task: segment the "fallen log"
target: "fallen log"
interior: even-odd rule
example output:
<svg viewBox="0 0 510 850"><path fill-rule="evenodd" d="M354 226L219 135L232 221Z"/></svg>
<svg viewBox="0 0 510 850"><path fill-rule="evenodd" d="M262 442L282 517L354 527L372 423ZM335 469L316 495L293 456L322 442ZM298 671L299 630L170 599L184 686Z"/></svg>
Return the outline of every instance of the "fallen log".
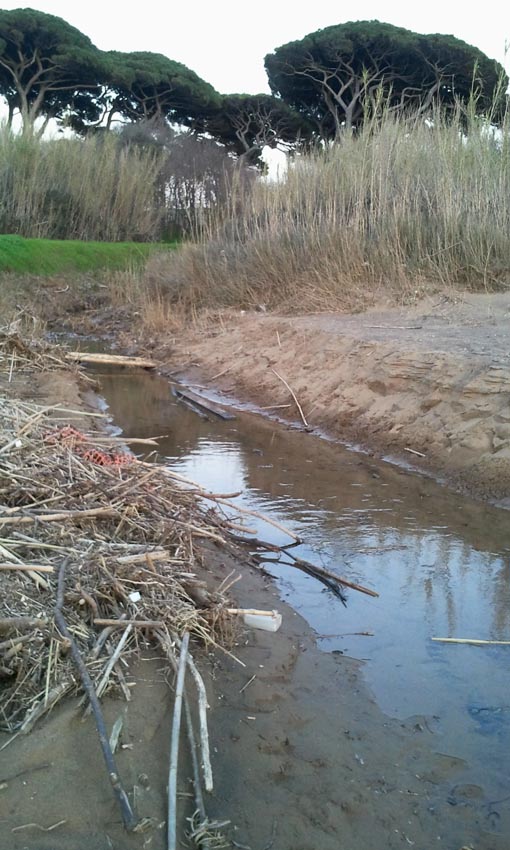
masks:
<svg viewBox="0 0 510 850"><path fill-rule="evenodd" d="M66 352L65 359L71 362L79 362L93 364L115 365L135 367L147 369L152 369L157 367L157 362L148 358L117 355L76 351Z"/></svg>

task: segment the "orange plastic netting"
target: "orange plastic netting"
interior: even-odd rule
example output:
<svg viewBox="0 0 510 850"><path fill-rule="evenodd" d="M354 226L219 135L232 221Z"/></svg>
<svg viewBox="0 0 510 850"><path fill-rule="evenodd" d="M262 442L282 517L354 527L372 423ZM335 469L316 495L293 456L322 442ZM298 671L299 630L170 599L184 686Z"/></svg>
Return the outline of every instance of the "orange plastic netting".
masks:
<svg viewBox="0 0 510 850"><path fill-rule="evenodd" d="M67 425L50 432L44 436L44 441L51 444L64 443L70 445L75 453L83 460L102 466L122 466L132 463L134 459L133 455L123 452L118 452L112 449L108 450L103 450L95 448L87 449L81 444L91 442L90 438L77 429L72 426Z"/></svg>

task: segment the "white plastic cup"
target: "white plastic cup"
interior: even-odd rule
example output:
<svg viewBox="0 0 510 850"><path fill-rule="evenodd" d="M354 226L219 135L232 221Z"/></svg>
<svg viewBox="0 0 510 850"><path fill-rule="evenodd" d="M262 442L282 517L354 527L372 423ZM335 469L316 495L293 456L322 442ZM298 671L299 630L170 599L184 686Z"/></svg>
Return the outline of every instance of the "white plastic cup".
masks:
<svg viewBox="0 0 510 850"><path fill-rule="evenodd" d="M259 614L247 613L243 615L243 619L246 626L272 632L278 631L282 623L282 615L278 611L274 611L269 614Z"/></svg>

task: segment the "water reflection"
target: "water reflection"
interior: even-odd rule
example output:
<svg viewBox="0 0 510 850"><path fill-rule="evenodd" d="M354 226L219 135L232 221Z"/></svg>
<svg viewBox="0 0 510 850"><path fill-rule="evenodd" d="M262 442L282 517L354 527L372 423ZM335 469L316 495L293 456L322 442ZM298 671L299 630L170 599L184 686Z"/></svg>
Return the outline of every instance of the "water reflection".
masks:
<svg viewBox="0 0 510 850"><path fill-rule="evenodd" d="M507 684L510 647L445 646L431 642L431 636L448 636L510 639L510 544L507 513L454 495L433 482L297 432L243 414L234 422L205 422L172 399L167 381L146 375L102 374L100 382L116 423L130 436L168 435L159 445L170 466L215 491L244 491L238 501L270 514L295 530L305 541L296 554L380 591L377 600L350 591L347 610L315 580L287 566L270 564L283 595L320 634L323 648L370 660L363 671L383 711L401 717L416 714L434 715L449 752L468 759L476 773L491 763L490 782L496 796L505 784L504 753L510 745L510 701ZM283 534L270 526L257 524L259 535L276 543L287 542ZM374 632L373 638L348 634L363 631Z"/></svg>

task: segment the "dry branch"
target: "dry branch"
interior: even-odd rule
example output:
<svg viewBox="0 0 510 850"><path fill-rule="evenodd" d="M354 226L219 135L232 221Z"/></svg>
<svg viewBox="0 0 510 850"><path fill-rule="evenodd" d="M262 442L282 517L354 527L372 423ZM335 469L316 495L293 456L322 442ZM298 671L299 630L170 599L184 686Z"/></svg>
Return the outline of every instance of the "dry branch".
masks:
<svg viewBox="0 0 510 850"><path fill-rule="evenodd" d="M123 620L99 618L94 618L94 625L105 626L109 626L115 628L135 627L144 628L163 628L165 624L164 621L148 620Z"/></svg>
<svg viewBox="0 0 510 850"><path fill-rule="evenodd" d="M309 425L305 417L301 406L298 400L296 395L288 383L276 370L272 368L271 370L276 376L286 387L289 391L297 407L302 421L305 427L308 429Z"/></svg>
<svg viewBox="0 0 510 850"><path fill-rule="evenodd" d="M183 694L189 638L189 633L185 632L181 645L175 697L174 710L172 726L170 760L168 780L168 813L167 838L168 850L176 850L176 815L177 793L177 777L182 699Z"/></svg>
<svg viewBox="0 0 510 850"><path fill-rule="evenodd" d="M73 510L50 514L38 513L27 516L0 516L0 526L10 525L27 524L35 522L62 522L70 519L77 520L87 519L99 517L106 518L118 517L120 513L116 510L111 508L104 507L86 510Z"/></svg>
<svg viewBox="0 0 510 850"><path fill-rule="evenodd" d="M122 785L114 757L110 747L105 725L98 697L87 669L75 641L69 630L62 613L64 598L65 571L67 563L63 561L60 567L58 581L57 599L55 609L55 621L60 631L69 641L72 655L78 669L81 680L88 697L94 716L101 746L111 785L120 807L124 825L127 831L132 831L136 828L138 821L134 813L126 793Z"/></svg>
<svg viewBox="0 0 510 850"><path fill-rule="evenodd" d="M21 631L27 629L41 628L48 623L48 618L40 618L19 616L17 617L0 618L0 634L4 634L14 630L19 630Z"/></svg>

